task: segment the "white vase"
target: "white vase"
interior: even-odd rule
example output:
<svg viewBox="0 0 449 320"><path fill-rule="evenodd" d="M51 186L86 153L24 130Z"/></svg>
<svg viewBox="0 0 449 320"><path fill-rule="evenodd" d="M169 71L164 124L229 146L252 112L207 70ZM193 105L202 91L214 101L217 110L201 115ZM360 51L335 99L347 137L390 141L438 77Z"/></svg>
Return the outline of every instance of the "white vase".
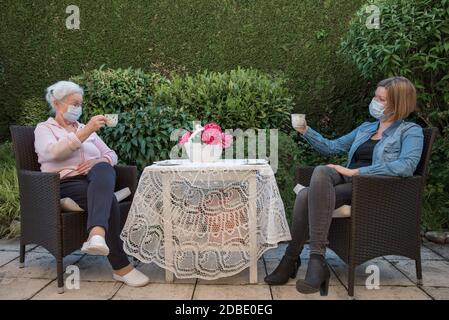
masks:
<svg viewBox="0 0 449 320"><path fill-rule="evenodd" d="M221 144L217 145L211 145L203 144L202 147L202 162L216 162L220 160L222 155L222 150Z"/></svg>
<svg viewBox="0 0 449 320"><path fill-rule="evenodd" d="M221 158L223 149L222 149L221 145L210 145L199 143L194 143L189 140L184 145L188 156L190 161L198 163L205 162L205 163L210 162L218 162Z"/></svg>

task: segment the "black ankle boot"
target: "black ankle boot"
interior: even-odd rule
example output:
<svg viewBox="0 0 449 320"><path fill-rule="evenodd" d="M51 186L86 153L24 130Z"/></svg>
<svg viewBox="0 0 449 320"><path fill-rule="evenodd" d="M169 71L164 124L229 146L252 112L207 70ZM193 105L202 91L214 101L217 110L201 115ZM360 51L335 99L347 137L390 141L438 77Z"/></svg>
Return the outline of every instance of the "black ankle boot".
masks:
<svg viewBox="0 0 449 320"><path fill-rule="evenodd" d="M330 276L330 271L328 266L325 260L324 256L312 254L309 261L305 279L303 280L298 280L296 284L296 289L301 293L308 294L315 293L319 291L321 296L328 296L328 291Z"/></svg>
<svg viewBox="0 0 449 320"><path fill-rule="evenodd" d="M301 264L301 260L299 256L297 258L289 256L284 254L284 255L276 269L269 275L265 276L264 280L267 284L274 285L282 285L287 283L290 278L294 279Z"/></svg>

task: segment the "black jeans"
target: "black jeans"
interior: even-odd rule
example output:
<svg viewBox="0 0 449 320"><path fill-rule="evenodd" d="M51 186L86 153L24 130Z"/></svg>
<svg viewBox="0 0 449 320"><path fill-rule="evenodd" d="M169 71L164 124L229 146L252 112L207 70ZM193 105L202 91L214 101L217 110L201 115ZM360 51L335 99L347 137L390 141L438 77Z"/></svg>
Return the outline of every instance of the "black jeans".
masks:
<svg viewBox="0 0 449 320"><path fill-rule="evenodd" d="M110 250L108 259L113 269L118 270L130 264L127 256L123 249L123 243L120 237L120 209L114 193L116 176L114 168L109 163L101 162L92 167L88 174L68 178L61 180L60 188L61 192L61 198L69 197L88 213L87 230L90 231L93 227L98 226L103 227L106 231L106 242Z"/></svg>
<svg viewBox="0 0 449 320"><path fill-rule="evenodd" d="M289 244L286 250L287 255L293 257L297 257L308 237L310 240L310 254L316 254L325 255L328 238L328 234L334 209L346 204L351 204L352 188L352 179L341 175L334 169L324 166L319 166L314 169L309 187L301 190L297 195L294 207L294 215L291 228L292 239Z"/></svg>

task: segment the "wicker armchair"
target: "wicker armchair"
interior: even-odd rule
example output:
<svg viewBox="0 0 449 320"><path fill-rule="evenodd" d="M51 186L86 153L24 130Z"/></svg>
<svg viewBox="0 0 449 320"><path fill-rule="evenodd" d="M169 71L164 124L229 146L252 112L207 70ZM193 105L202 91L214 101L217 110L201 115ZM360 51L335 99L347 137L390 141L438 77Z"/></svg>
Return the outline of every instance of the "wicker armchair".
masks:
<svg viewBox="0 0 449 320"><path fill-rule="evenodd" d="M63 265L63 258L81 247L88 235L86 230L87 218L87 213L71 212L61 212L60 203L60 178L58 173L42 173L40 169L34 147L34 127L10 126L11 131L19 183L21 220L20 257L20 266L24 267L25 257L25 245L30 244L37 244L42 246L50 252L56 259L58 290L61 294L64 290L63 276L64 272ZM137 168L133 166L116 166L116 190L129 187L132 193L128 200L120 203L121 217L121 228L125 223L137 185Z"/></svg>
<svg viewBox="0 0 449 320"><path fill-rule="evenodd" d="M422 195L426 180L428 165L431 153L432 145L438 132L436 128L423 129L424 137L424 145L422 157L413 177L404 178L381 176L357 176L353 178L351 213L350 218L333 218L329 233L329 246L348 266L348 293L350 297L354 297L355 268L365 262L380 256L393 255L405 256L416 261L417 280L422 281L421 253L420 249L421 243L420 230L422 199ZM296 182L308 187L314 169L313 167L299 167L296 172Z"/></svg>

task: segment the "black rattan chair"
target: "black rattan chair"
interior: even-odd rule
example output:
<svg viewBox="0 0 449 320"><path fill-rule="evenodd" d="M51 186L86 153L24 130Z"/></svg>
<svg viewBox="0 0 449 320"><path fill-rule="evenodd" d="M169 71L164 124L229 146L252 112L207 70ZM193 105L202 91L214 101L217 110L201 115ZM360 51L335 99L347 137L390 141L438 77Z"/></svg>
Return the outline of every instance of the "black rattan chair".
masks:
<svg viewBox="0 0 449 320"><path fill-rule="evenodd" d="M87 213L71 212L61 212L60 203L60 178L58 173L41 173L34 147L34 127L10 126L16 162L19 183L21 226L20 249L20 266L24 267L25 257L25 245L30 244L40 245L46 249L56 258L58 290L61 294L64 290L63 276L64 272L63 263L63 258L80 248L88 236L86 228L87 220ZM116 191L129 186L132 194L127 200L120 203L121 219L121 228L124 224L137 186L137 168L133 166L116 166Z"/></svg>
<svg viewBox="0 0 449 320"><path fill-rule="evenodd" d="M389 255L403 256L415 260L418 283L422 281L420 224L421 220L422 196L425 183L432 146L438 131L436 128L423 129L424 137L424 146L422 156L413 177L405 178L369 175L363 176L357 176L353 178L351 213L350 218L333 218L329 233L329 246L348 266L348 293L350 297L354 297L355 268L365 262L378 257ZM296 182L308 187L314 168L312 167L299 167L296 172Z"/></svg>

